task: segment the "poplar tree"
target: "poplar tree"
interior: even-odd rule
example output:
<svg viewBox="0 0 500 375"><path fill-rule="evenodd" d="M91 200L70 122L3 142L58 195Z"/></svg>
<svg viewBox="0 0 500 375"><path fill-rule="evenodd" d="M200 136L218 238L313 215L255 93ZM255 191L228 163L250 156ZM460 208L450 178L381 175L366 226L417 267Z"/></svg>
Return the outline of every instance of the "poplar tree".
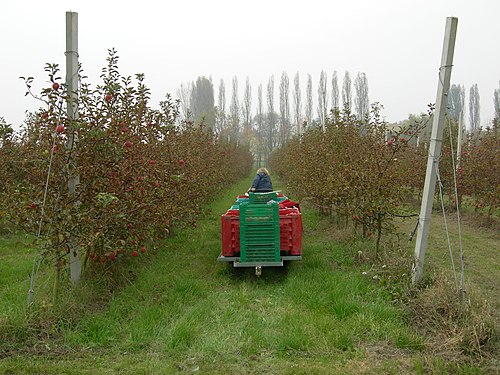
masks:
<svg viewBox="0 0 500 375"><path fill-rule="evenodd" d="M480 97L478 87L476 83L470 87L469 94L469 113L470 127L472 131L476 130L480 128Z"/></svg>
<svg viewBox="0 0 500 375"><path fill-rule="evenodd" d="M294 80L293 103L292 101L293 107L293 114L294 118L293 118L296 129L295 130L297 135L301 135L301 115L302 109L301 100L300 79L298 71L295 75Z"/></svg>
<svg viewBox="0 0 500 375"><path fill-rule="evenodd" d="M218 95L218 102L216 120L216 125L215 132L217 135L224 134L226 130L226 103L225 88L225 84L223 79L221 79L219 84Z"/></svg>
<svg viewBox="0 0 500 375"><path fill-rule="evenodd" d="M187 83L185 84L181 84L181 87L177 91L177 96L179 100L180 106L180 115L179 120L180 122L187 121L192 121L191 104L191 99L192 83Z"/></svg>
<svg viewBox="0 0 500 375"><path fill-rule="evenodd" d="M355 90L355 110L362 127L363 132L368 121L368 117L370 109L370 105L368 93L368 81L365 73L358 73L355 80L354 84Z"/></svg>
<svg viewBox="0 0 500 375"><path fill-rule="evenodd" d="M251 122L252 116L251 112L252 108L252 93L250 81L248 75L245 84L245 88L244 93L242 110L243 124L244 141L247 145L250 142L252 126Z"/></svg>
<svg viewBox="0 0 500 375"><path fill-rule="evenodd" d="M289 138L290 132L290 114L289 91L289 78L286 72L282 72L279 90L280 108L280 117L279 140L279 146L283 146Z"/></svg>
<svg viewBox="0 0 500 375"><path fill-rule="evenodd" d="M259 84L258 88L257 101L257 108L256 119L255 121L257 126L258 144L258 155L257 159L260 167L262 162L266 147L265 136L264 110L263 97L263 91L262 84Z"/></svg>
<svg viewBox="0 0 500 375"><path fill-rule="evenodd" d="M308 74L307 84L306 89L306 102L305 113L307 127L312 125L312 110L313 106L312 89L312 78L310 74Z"/></svg>
<svg viewBox="0 0 500 375"><path fill-rule="evenodd" d="M350 115L350 114L352 110L352 84L350 74L347 70L344 76L342 91L342 100L343 110L346 114Z"/></svg>
<svg viewBox="0 0 500 375"><path fill-rule="evenodd" d="M452 84L449 91L448 96L448 113L451 118L458 121L461 112L464 111L465 99L465 90L463 86L459 85Z"/></svg>
<svg viewBox="0 0 500 375"><path fill-rule="evenodd" d="M214 98L214 92L211 80L203 76L197 78L196 83L192 85L190 105L194 120L196 124L204 124L205 128L210 129L214 128L215 121Z"/></svg>
<svg viewBox="0 0 500 375"><path fill-rule="evenodd" d="M328 107L327 109L328 104L327 93L327 73L322 70L320 74L320 78L318 88L318 105L317 109L320 126L325 130L325 124L327 117Z"/></svg>
<svg viewBox="0 0 500 375"><path fill-rule="evenodd" d="M269 79L267 87L267 129L266 136L269 138L267 139L268 147L267 152L270 153L274 150L274 146L276 145L276 128L277 118L274 107L274 74Z"/></svg>
<svg viewBox="0 0 500 375"><path fill-rule="evenodd" d="M331 92L332 100L332 108L335 109L340 109L339 94L338 80L337 75L337 71L334 71L332 77L332 94Z"/></svg>
<svg viewBox="0 0 500 375"><path fill-rule="evenodd" d="M232 80L232 96L229 110L230 112L230 137L231 141L237 142L238 140L240 128L240 110L238 92L238 79L235 75Z"/></svg>

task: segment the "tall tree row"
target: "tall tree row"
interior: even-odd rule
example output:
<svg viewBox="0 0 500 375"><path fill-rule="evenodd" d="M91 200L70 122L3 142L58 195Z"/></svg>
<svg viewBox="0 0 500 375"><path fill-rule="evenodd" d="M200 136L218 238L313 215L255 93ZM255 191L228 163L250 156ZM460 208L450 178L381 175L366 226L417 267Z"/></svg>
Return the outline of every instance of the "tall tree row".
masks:
<svg viewBox="0 0 500 375"><path fill-rule="evenodd" d="M224 79L219 80L217 103L214 99L214 86L211 78L200 76L194 81L182 84L177 91L179 107L179 115L177 123L181 128L189 124L213 131L214 137L227 141L249 145L259 165L264 165L270 153L286 144L294 136L302 137L307 127L320 127L324 132L326 122L335 126L337 115L330 116L330 111L338 112L354 126L359 126L359 132L364 135L368 123L371 122L368 78L364 72L358 72L353 82L349 71L345 71L343 78L339 78L338 72L334 70L329 81L326 71L321 70L316 86L318 96L313 98L313 80L311 74L304 75L305 83L301 88L301 76L297 71L291 83L286 71L282 71L277 89L275 91L275 76L271 75L266 83L258 85L256 92L252 90L252 83L247 75L240 98L238 76L233 76L231 84L231 96L227 99ZM452 84L448 96L448 116L457 122L461 113L466 113L466 93L463 85ZM475 131L481 129L480 114L480 99L478 85L474 84L470 88L467 99L469 103L468 114L470 131ZM500 81L499 88L493 91L494 124L500 124Z"/></svg>
<svg viewBox="0 0 500 375"><path fill-rule="evenodd" d="M240 96L238 76L233 76L231 83L231 95L227 99L225 82L221 78L217 88L217 101L215 102L214 86L211 79L201 76L192 82L182 84L177 92L181 117L180 126L189 123L200 125L213 131L214 136L232 142L248 144L260 161L277 148L286 144L291 137L303 134L305 127L320 127L324 129L332 109L342 110L351 115L353 103L356 117L352 117L361 124L368 119L369 104L367 76L359 72L354 82L355 91L353 95L350 73L346 71L341 86L335 70L329 82L326 71L322 70L317 85L317 98L313 98L313 80L310 73L305 76L305 88L301 87L299 72L295 73L292 84L287 72L283 71L276 91L274 75L270 76L266 85L259 84L256 95L252 90L252 83L247 75L241 97ZM254 95L258 96L255 103Z"/></svg>

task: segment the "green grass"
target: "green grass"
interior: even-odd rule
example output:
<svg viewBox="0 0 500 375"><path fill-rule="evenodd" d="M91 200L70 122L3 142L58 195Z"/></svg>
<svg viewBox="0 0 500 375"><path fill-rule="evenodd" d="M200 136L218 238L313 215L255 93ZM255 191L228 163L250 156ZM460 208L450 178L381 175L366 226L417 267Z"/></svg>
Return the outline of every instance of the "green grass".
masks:
<svg viewBox="0 0 500 375"><path fill-rule="evenodd" d="M65 319L64 314L52 315L51 325L57 333L27 340L6 358L2 358L2 346L0 342L0 373L53 374L137 374L191 372L214 374L249 374L402 373L424 373L435 368L458 373L474 373L475 367L444 360L439 362L427 357L424 337L420 336L408 325L405 312L390 303L389 296L354 262L356 249L333 243L314 210L304 210L304 259L281 268L265 268L261 277L257 278L252 269L232 269L229 265L215 262L220 251L220 216L230 205L238 193L245 191L251 178L233 186L208 207L206 214L197 227L180 231L176 236L164 242L149 260L143 260L138 269L124 269L124 273L138 274L134 280L112 295L108 303L77 320ZM2 293L5 284L11 285L29 264L31 257L22 258L19 252L9 253L3 245L0 255L16 269L2 278ZM22 323L25 292L22 297L0 302L2 315L10 307ZM26 277L20 277L19 284L26 283Z"/></svg>
<svg viewBox="0 0 500 375"><path fill-rule="evenodd" d="M26 333L25 320L25 308L27 301L29 286L29 275L31 271L34 255L33 250L30 246L31 240L29 237L7 229L7 227L2 226L0 238L0 342L1 342L12 336L24 336Z"/></svg>

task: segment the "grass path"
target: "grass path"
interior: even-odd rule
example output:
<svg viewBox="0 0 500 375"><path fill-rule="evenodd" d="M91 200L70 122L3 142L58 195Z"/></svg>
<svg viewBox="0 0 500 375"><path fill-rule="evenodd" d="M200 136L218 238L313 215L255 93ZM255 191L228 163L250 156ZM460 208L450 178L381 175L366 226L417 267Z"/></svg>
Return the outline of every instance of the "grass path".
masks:
<svg viewBox="0 0 500 375"><path fill-rule="evenodd" d="M41 339L33 346L0 360L0 373L15 374L158 374L185 373L216 374L246 374L425 373L429 366L438 373L452 369L458 373L467 371L468 367L425 356L424 340L407 325L404 311L390 304L387 294L362 273L362 269L355 264L354 250L332 243L314 211L304 209L304 260L282 268L264 268L262 277L256 278L250 268L235 272L226 264L216 263L220 250L220 216L250 183L250 178L233 186L208 207L207 213L196 228L185 230L164 243L151 260L145 263L133 282L114 295L107 309L90 314L75 324L65 325L64 321L54 322L60 334L58 339Z"/></svg>
<svg viewBox="0 0 500 375"><path fill-rule="evenodd" d="M20 336L24 330L24 323L25 309L29 286L29 273L30 275L33 259L33 254L29 244L31 240L28 236L12 232L0 226L0 350L3 337L2 329L16 332Z"/></svg>

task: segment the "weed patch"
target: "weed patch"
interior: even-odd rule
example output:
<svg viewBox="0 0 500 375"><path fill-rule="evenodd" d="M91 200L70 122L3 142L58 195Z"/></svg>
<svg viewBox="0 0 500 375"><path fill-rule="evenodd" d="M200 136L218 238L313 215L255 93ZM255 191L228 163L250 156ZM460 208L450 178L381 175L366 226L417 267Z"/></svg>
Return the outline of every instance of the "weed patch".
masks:
<svg viewBox="0 0 500 375"><path fill-rule="evenodd" d="M413 314L412 320L419 327L430 334L430 348L441 354L449 352L481 356L495 346L497 339L490 305L478 291L473 289L468 289L466 301L462 301L461 293L449 279L444 276L440 276L429 286L417 294L410 304Z"/></svg>

